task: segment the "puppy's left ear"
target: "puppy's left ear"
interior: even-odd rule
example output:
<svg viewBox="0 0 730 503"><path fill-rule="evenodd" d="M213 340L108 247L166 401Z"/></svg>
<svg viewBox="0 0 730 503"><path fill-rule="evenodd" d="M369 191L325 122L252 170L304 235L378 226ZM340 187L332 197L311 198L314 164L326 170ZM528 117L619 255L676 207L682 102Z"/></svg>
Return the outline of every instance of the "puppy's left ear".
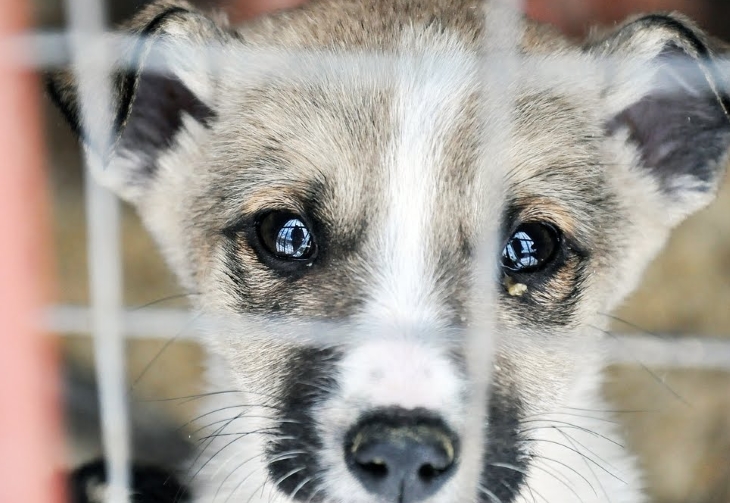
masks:
<svg viewBox="0 0 730 503"><path fill-rule="evenodd" d="M610 111L606 125L608 133L624 139L637 158L638 169L645 171L655 180L669 225L674 224L711 201L722 179L730 145L730 101L728 97L728 75L724 75L719 64L720 50L719 44L710 40L688 20L674 15L650 15L630 21L607 36L590 42L585 49L606 63L608 83L605 93Z"/></svg>

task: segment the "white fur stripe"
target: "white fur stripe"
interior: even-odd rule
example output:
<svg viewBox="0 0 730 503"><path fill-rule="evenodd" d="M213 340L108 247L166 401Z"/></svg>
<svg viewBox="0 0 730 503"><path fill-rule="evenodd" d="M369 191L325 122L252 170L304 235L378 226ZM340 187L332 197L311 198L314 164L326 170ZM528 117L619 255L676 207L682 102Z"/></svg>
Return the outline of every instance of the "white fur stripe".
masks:
<svg viewBox="0 0 730 503"><path fill-rule="evenodd" d="M447 43L444 47L416 58L410 57L399 62L395 74L396 93L393 104L395 123L390 155L386 157L384 171L387 181L387 215L378 246L382 259L378 272L379 276L367 315L374 320L411 325L433 324L439 321L439 307L433 297L435 269L434 264L438 245L433 243L434 229L434 216L437 211L438 182L444 169L443 144L449 137L467 96L473 66L467 53L455 50L456 44ZM444 60L454 64L443 65Z"/></svg>

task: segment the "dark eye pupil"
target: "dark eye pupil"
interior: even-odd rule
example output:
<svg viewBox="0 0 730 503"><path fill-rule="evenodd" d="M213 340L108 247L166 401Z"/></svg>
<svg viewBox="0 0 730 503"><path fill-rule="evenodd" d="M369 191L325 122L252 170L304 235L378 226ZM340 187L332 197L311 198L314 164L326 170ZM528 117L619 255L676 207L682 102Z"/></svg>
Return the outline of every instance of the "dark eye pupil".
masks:
<svg viewBox="0 0 730 503"><path fill-rule="evenodd" d="M552 257L557 247L558 236L553 227L540 223L527 223L519 226L507 242L502 252L502 266L510 270L522 272L536 270L548 262Z"/></svg>
<svg viewBox="0 0 730 503"><path fill-rule="evenodd" d="M298 260L306 260L312 257L315 250L314 239L309 229L301 218L291 213L279 212L272 212L263 217L259 224L259 234L261 242L268 251L279 258Z"/></svg>

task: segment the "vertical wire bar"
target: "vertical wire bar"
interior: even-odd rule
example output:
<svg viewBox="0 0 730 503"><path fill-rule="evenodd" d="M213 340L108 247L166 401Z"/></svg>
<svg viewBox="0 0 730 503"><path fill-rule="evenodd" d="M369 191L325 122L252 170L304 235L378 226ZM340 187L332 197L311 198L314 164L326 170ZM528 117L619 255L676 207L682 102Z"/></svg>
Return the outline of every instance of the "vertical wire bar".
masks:
<svg viewBox="0 0 730 503"><path fill-rule="evenodd" d="M102 428L102 441L105 457L107 480L106 500L110 503L128 503L129 473L129 431L125 381L125 351L122 322L122 280L120 226L120 206L116 197L95 182L92 175L105 169L105 154L111 144L110 136L113 120L110 87L111 53L103 42L105 15L102 0L67 0L67 16L71 30L72 60L76 69L83 131L92 136L98 152L87 151L85 177L85 193L88 239L88 253L92 317L91 321L95 344L94 349Z"/></svg>
<svg viewBox="0 0 730 503"><path fill-rule="evenodd" d="M109 503L124 503L128 502L127 489L129 485L129 434L125 379L125 351L122 312L122 287L120 225L120 209L118 201L111 193L94 182L91 174L87 172L85 176L85 199L87 216L90 292L92 311L91 321L94 338L94 354L99 393L100 414L102 426L102 441L108 478Z"/></svg>
<svg viewBox="0 0 730 503"><path fill-rule="evenodd" d="M5 44L0 50L0 170L0 240L0 328L0 502L59 503L65 500L61 472L61 433L58 403L59 378L54 340L41 329L38 321L48 294L47 285L50 274L48 205L43 165L38 85L30 71L12 64L17 54L9 54ZM0 4L0 41L19 34L28 24L28 3L22 0L3 0Z"/></svg>
<svg viewBox="0 0 730 503"><path fill-rule="evenodd" d="M523 34L520 0L497 0L484 6L484 29L477 63L481 88L480 111L480 183L482 209L480 241L477 243L474 280L470 293L473 304L481 307L472 313L473 323L467 332L466 353L470 379L474 390L470 402L473 411L469 416L469 429L473 432L475 444L484 445L485 425L484 415L488 408L488 389L494 367L497 344L501 334L496 333L495 315L497 286L501 281L497 260L499 253L499 232L497 215L501 215L504 195L505 176L510 164L515 104L514 89L515 76L519 69L519 47ZM489 501L499 500L490 489L479 484L480 474L478 469L469 474L482 497ZM482 285L496 285L485 290Z"/></svg>
<svg viewBox="0 0 730 503"><path fill-rule="evenodd" d="M488 5L484 14L484 32L479 60L479 72L482 91L480 124L481 122L481 189L483 193L480 199L485 207L481 224L483 234L477 248L477 285L495 284L495 275L500 275L495 257L499 256L498 220L493 216L502 214L505 180L511 161L511 147L514 127L515 99L515 85L520 69L520 53L519 49L524 29L522 18L523 0L496 0ZM494 352L495 336L493 329L492 309L486 309L481 312L474 329L469 332L469 344L474 346L469 354L476 356L481 352L490 354ZM471 296L478 296L481 305L494 306L496 292L494 288L486 292L480 287L476 287ZM481 381L489 381L490 374L483 369L479 370L479 365L493 363L483 359L475 368Z"/></svg>

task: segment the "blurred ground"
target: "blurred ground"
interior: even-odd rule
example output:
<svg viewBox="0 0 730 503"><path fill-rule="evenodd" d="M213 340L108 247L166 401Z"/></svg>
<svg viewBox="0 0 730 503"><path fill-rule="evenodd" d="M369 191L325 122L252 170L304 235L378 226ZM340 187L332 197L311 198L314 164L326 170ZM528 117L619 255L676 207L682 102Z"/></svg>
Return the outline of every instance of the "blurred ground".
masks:
<svg viewBox="0 0 730 503"><path fill-rule="evenodd" d="M647 480L656 503L730 503L730 374L700 370L674 371L624 367L610 369L606 391L619 413L631 447L636 449L647 469ZM646 331L730 337L730 185L727 181L716 204L690 219L674 235L667 249L649 270L642 287L617 315ZM83 202L78 152L75 143L56 111L47 108L48 123L49 167L53 188L54 232L57 254L59 302L84 304L88 299ZM179 293L177 288L137 218L126 207L124 217L125 300L129 306L141 305ZM198 348L189 343L176 343L166 348L135 388L136 396L161 398L189 395L198 389L201 358ZM527 2L535 15L552 20L574 35L585 31L588 15L613 20L632 8L630 2L560 0L569 7L565 13L557 9L555 1ZM705 24L717 33L730 27L729 2L700 2L647 0L633 5L683 8L707 20ZM149 340L129 344L129 375L133 380L140 376L148 362L158 354L165 341ZM51 0L36 0L38 16L43 26L62 26L62 6ZM90 360L90 342L85 337L67 337L64 346L67 357L87 365ZM190 417L195 403L164 402L166 411L177 417ZM113 18L125 16L139 1L114 2ZM617 323L615 329L622 332L637 331L633 326ZM159 303L165 306L182 305L179 299Z"/></svg>

